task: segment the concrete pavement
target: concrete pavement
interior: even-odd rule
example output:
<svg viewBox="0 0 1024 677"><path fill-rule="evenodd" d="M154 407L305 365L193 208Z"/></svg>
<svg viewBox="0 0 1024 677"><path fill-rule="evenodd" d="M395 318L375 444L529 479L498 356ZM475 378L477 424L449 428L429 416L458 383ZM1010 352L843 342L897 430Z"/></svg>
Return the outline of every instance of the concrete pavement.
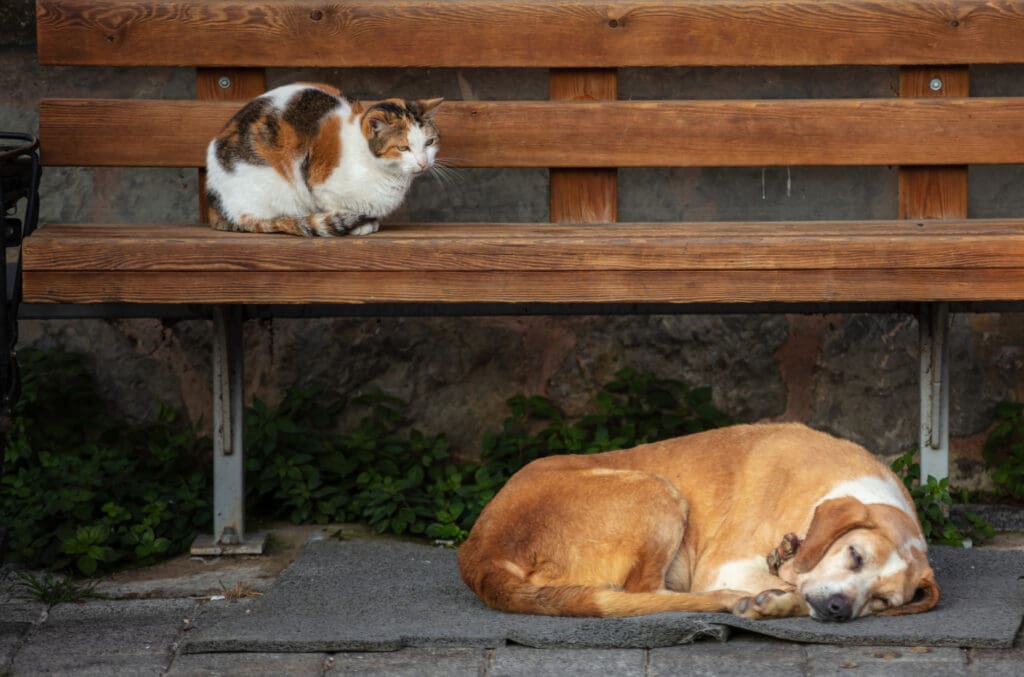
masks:
<svg viewBox="0 0 1024 677"><path fill-rule="evenodd" d="M573 675L643 676L684 675L896 675L1024 675L1024 638L1019 632L1014 647L1006 650L908 647L861 647L799 644L738 633L726 643L706 641L682 646L648 650L544 649L510 646L487 649L463 647L415 648L379 653L250 653L184 654L180 649L188 634L226 614L245 613L260 589L266 589L282 566L268 568L267 560L197 561L186 559L152 575L127 575L103 584L98 590L117 598L48 605L24 599L9 568L0 574L0 677L42 675L165 675L177 677L196 675L369 675L451 676L460 675L512 676ZM176 586L166 573L178 573Z"/></svg>

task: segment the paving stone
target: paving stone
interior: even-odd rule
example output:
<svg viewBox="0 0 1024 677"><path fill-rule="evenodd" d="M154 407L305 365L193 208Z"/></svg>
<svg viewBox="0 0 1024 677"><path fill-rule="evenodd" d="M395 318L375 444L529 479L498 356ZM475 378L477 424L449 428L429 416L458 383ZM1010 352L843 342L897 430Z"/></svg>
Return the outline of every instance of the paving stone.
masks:
<svg viewBox="0 0 1024 677"><path fill-rule="evenodd" d="M9 631L0 629L0 675L3 675L13 660L16 652L22 641L23 633L12 630Z"/></svg>
<svg viewBox="0 0 1024 677"><path fill-rule="evenodd" d="M18 649L33 626L42 620L47 607L40 603L20 600L16 598L8 597L6 601L0 602L0 676L10 666Z"/></svg>
<svg viewBox="0 0 1024 677"><path fill-rule="evenodd" d="M344 675L403 677L446 677L477 676L483 674L487 661L487 650L476 648L408 648L397 651L369 653L335 653L327 660L328 669L325 674L329 677Z"/></svg>
<svg viewBox="0 0 1024 677"><path fill-rule="evenodd" d="M130 601L92 601L81 604L60 604L51 608L45 620L31 631L13 660L12 671L15 675L49 674L108 675L160 674L170 662L183 621L195 610L195 602L188 600L134 600Z"/></svg>
<svg viewBox="0 0 1024 677"><path fill-rule="evenodd" d="M506 646L495 649L486 673L487 677L530 677L586 675L604 674L619 677L645 676L647 652L641 649L538 649L515 646Z"/></svg>
<svg viewBox="0 0 1024 677"><path fill-rule="evenodd" d="M806 650L810 674L819 675L837 674L848 675L855 672L859 674L883 674L887 677L904 675L916 677L925 674L931 677L938 677L967 674L966 651L958 648L938 647L885 647L818 645L807 645Z"/></svg>
<svg viewBox="0 0 1024 677"><path fill-rule="evenodd" d="M994 649L973 649L968 652L968 661L967 675L982 677L1018 677L1024 673L1024 647L1020 646L1018 639L1018 648L1004 650Z"/></svg>
<svg viewBox="0 0 1024 677"><path fill-rule="evenodd" d="M318 677L323 674L328 655L324 654L241 653L223 653L221 654L198 654L182 655L175 658L169 670L165 673L166 677L207 677L225 675L236 677L278 677L285 675L292 677L301 677L305 675L314 675Z"/></svg>
<svg viewBox="0 0 1024 677"><path fill-rule="evenodd" d="M726 642L703 641L681 646L654 649L650 651L647 674L652 677L688 674L707 676L757 675L761 677L789 677L803 672L805 657L803 645L774 640L755 635L738 634Z"/></svg>
<svg viewBox="0 0 1024 677"><path fill-rule="evenodd" d="M7 625L30 625L41 621L47 608L45 604L38 602L15 599L0 604L0 629Z"/></svg>

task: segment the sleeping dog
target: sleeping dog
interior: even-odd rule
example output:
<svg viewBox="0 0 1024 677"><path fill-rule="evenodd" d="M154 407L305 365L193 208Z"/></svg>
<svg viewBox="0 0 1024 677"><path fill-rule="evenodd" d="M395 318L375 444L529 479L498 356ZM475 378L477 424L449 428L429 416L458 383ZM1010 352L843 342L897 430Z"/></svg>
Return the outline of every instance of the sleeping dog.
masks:
<svg viewBox="0 0 1024 677"><path fill-rule="evenodd" d="M935 606L941 596L927 558L927 548L911 497L892 472L862 447L795 423L735 426L602 454L554 456L535 460L516 473L484 509L458 555L462 579L488 605L509 612L572 616L630 616L671 611L727 611L752 619L808 615L822 621L844 621L863 616L919 613Z"/></svg>

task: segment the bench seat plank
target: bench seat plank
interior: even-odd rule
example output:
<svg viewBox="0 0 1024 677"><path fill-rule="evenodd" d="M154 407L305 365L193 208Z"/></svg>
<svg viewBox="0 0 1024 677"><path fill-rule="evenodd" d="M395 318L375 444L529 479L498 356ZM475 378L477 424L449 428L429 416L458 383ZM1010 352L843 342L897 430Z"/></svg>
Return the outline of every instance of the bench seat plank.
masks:
<svg viewBox="0 0 1024 677"><path fill-rule="evenodd" d="M587 2L580 0L355 0L331 4L316 0L168 0L164 2L136 2L129 0L39 0L37 12L39 62L51 65L89 65L391 67L565 67L907 64L1007 63L1024 61L1024 1L959 0L955 2L851 0L757 0L619 1Z"/></svg>
<svg viewBox="0 0 1024 677"><path fill-rule="evenodd" d="M363 237L302 239L290 236L219 232L203 226L113 225L45 225L24 243L25 299L29 302L93 303L108 302L143 303L597 302L847 301L1024 300L1024 219L1003 220L764 223L615 224L587 226L536 224L418 224L385 226L379 234Z"/></svg>
<svg viewBox="0 0 1024 677"><path fill-rule="evenodd" d="M1024 298L1024 268L997 270L944 269L723 271L465 272L321 272L202 272L35 272L26 276L24 301L31 303L274 304L457 303L775 303L982 301L1018 301Z"/></svg>
<svg viewBox="0 0 1024 677"><path fill-rule="evenodd" d="M446 102L436 115L443 136L442 153L456 167L620 167L927 165L1003 164L1024 163L1024 97L993 98L784 100L553 102ZM233 101L187 101L55 99L40 102L40 133L43 163L52 166L119 166L198 167L205 165L206 145L241 104Z"/></svg>

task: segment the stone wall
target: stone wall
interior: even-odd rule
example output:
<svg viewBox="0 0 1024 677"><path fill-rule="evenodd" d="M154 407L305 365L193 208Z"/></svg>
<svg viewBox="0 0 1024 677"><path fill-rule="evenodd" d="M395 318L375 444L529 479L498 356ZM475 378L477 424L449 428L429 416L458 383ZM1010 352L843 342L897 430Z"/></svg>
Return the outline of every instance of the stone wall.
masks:
<svg viewBox="0 0 1024 677"><path fill-rule="evenodd" d="M597 388L625 365L713 387L716 404L741 420L798 420L856 440L887 456L917 444L917 326L913 317L902 315L709 315L280 319L247 322L247 395L274 402L291 383L324 382L346 394L377 386L410 401L412 416L423 430L448 432L461 455L476 454L482 430L501 424L507 398L518 393L549 395L571 413L584 412ZM641 169L620 171L621 220L679 220L884 218L896 215L896 171L892 168ZM90 354L105 392L121 411L137 418L152 415L161 400L186 410L194 419L209 422L210 330L207 322L143 320L23 320L21 346L57 346ZM35 131L39 98L126 96L173 99L194 97L193 73L188 69L41 68L35 60L31 2L15 0L0 8L0 130ZM980 447L996 401L1024 397L1024 320L1010 313L955 316L952 341L954 477L966 485L977 481ZM196 171L169 169L46 169L41 221L181 222L196 219ZM890 96L895 92L897 71L889 68L769 69L624 69L620 74L620 98L749 98ZM452 181L420 180L397 219L545 221L547 217L546 170L460 170ZM547 71L462 70L436 69L424 74L393 70L306 70L270 70L270 86L300 79L329 81L360 97L441 95L449 99L546 99ZM1019 166L971 169L971 216L1024 215L1024 172ZM1024 68L988 67L972 69L972 94L1024 96Z"/></svg>

